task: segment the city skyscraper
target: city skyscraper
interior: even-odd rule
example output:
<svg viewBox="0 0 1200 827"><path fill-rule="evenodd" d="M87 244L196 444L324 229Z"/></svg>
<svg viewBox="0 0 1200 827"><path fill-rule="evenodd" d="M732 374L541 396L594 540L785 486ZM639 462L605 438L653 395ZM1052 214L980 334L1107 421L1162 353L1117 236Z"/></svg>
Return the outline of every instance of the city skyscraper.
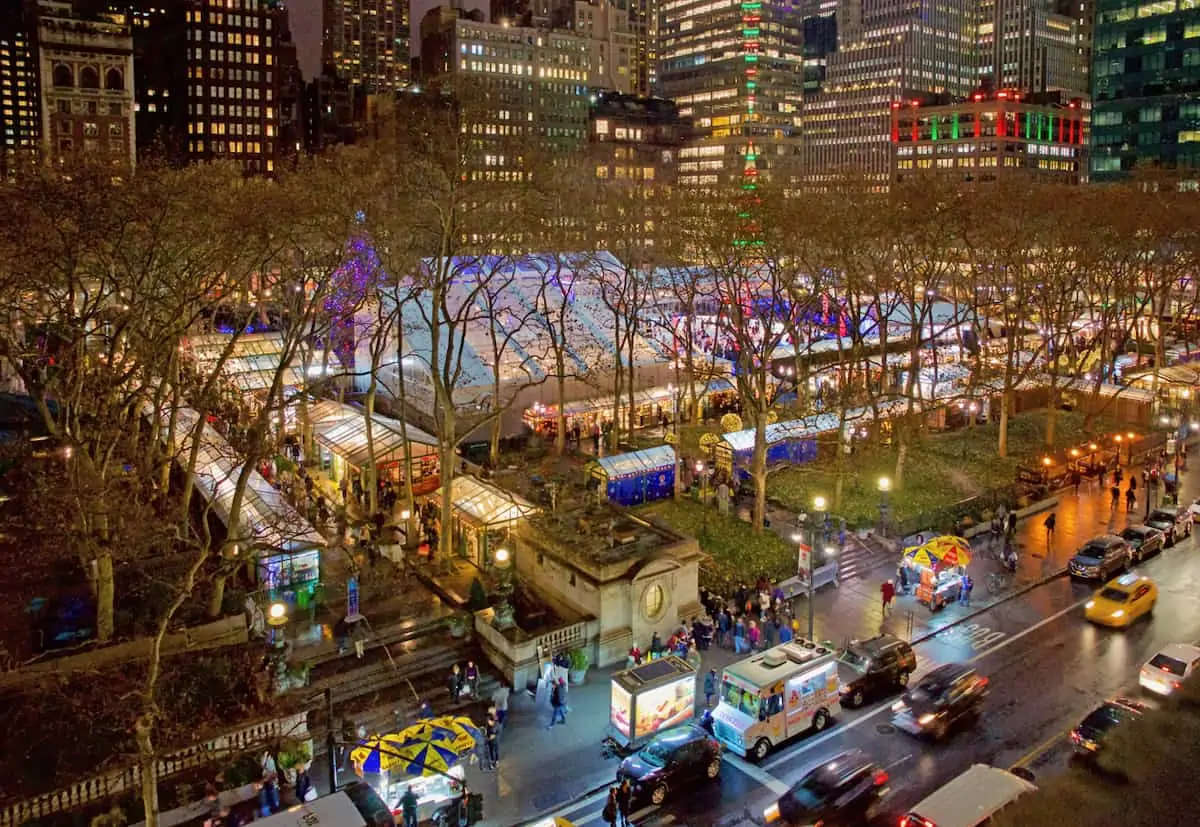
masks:
<svg viewBox="0 0 1200 827"><path fill-rule="evenodd" d="M322 47L323 65L334 67L338 75L371 94L390 93L407 86L410 79L410 0L323 0L323 36Z"/></svg>
<svg viewBox="0 0 1200 827"><path fill-rule="evenodd" d="M41 133L39 87L35 46L36 34L33 17L25 0L0 0L0 178L16 166L31 161L37 157Z"/></svg>
<svg viewBox="0 0 1200 827"><path fill-rule="evenodd" d="M799 148L798 130L804 83L803 23L792 7L749 0L720 4L705 0L664 0L660 8L657 93L677 103L681 116L693 120L695 138L679 152L678 179L682 185L707 187L732 183L747 174L769 176L792 167Z"/></svg>
<svg viewBox="0 0 1200 827"><path fill-rule="evenodd" d="M1149 5L1129 0L1097 0L1093 46L1092 179L1111 179L1141 166L1172 168L1200 168L1200 49L1200 6L1188 0L1167 0Z"/></svg>
<svg viewBox="0 0 1200 827"><path fill-rule="evenodd" d="M969 0L929 0L917 4L909 0L882 0L870 3L859 0L840 0L837 12L838 50L826 58L825 78L820 92L805 99L803 121L805 177L811 183L819 183L840 172L852 171L863 174L882 187L887 185L891 163L890 127L892 103L937 93L964 99L977 87L977 48L979 5Z"/></svg>
<svg viewBox="0 0 1200 827"><path fill-rule="evenodd" d="M1070 96L1085 96L1089 94L1086 68L1080 53L1080 24L1074 15L1071 0L983 0L980 6L979 37L980 85L993 90L1009 89L1030 93L1062 91Z"/></svg>

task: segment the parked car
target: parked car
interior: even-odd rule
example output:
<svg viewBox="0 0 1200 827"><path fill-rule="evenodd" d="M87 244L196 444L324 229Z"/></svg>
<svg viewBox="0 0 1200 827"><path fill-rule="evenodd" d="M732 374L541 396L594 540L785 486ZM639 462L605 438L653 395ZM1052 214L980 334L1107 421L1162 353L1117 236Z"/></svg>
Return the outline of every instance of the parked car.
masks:
<svg viewBox="0 0 1200 827"><path fill-rule="evenodd" d="M1157 586L1151 578L1133 573L1126 573L1107 583L1097 591L1085 605L1085 618L1091 622L1112 627L1127 627L1140 617L1148 615L1152 612L1157 601L1158 591Z"/></svg>
<svg viewBox="0 0 1200 827"><path fill-rule="evenodd" d="M1122 530L1120 536L1129 543L1131 550L1131 557L1133 562L1138 563L1161 552L1165 547L1166 538L1162 531L1149 525L1131 525Z"/></svg>
<svg viewBox="0 0 1200 827"><path fill-rule="evenodd" d="M888 792L889 775L860 751L854 750L836 755L808 772L779 799L764 810L764 818L767 823L777 822L787 825L808 825L819 824L823 827L848 827L861 824L875 817L882 799Z"/></svg>
<svg viewBox="0 0 1200 827"><path fill-rule="evenodd" d="M720 775L721 761L721 748L719 742L698 725L686 725L658 734L638 750L623 760L617 772L618 783L627 778L632 785L635 799L657 805L662 804L670 793L705 780L715 780Z"/></svg>
<svg viewBox="0 0 1200 827"><path fill-rule="evenodd" d="M1154 510L1146 520L1146 524L1165 533L1167 546L1173 546L1182 537L1190 537L1193 529L1193 516L1191 510L1172 506L1163 506Z"/></svg>
<svg viewBox="0 0 1200 827"><path fill-rule="evenodd" d="M1139 684L1142 688L1160 695L1170 695L1182 685L1182 681L1200 669L1200 646L1185 644L1171 644L1161 650L1141 667L1139 674Z"/></svg>
<svg viewBox="0 0 1200 827"><path fill-rule="evenodd" d="M852 642L838 654L838 669L840 684L840 705L846 708L860 707L867 699L881 696L906 686L910 675L916 668L916 655L908 642L889 634L881 634L866 640Z"/></svg>
<svg viewBox="0 0 1200 827"><path fill-rule="evenodd" d="M963 664L946 664L928 673L893 706L893 722L897 727L917 736L927 736L938 741L946 736L956 725L978 715L987 694L989 681L971 666Z"/></svg>
<svg viewBox="0 0 1200 827"><path fill-rule="evenodd" d="M1106 737L1115 727L1141 716L1147 707L1143 704L1131 699L1118 697L1106 701L1091 713L1072 730L1070 737L1075 750L1080 754L1093 755L1099 752Z"/></svg>
<svg viewBox="0 0 1200 827"><path fill-rule="evenodd" d="M1116 535L1103 535L1087 542L1069 561L1068 568L1070 576L1083 579L1107 581L1116 574L1127 569L1131 561L1131 548L1126 540Z"/></svg>

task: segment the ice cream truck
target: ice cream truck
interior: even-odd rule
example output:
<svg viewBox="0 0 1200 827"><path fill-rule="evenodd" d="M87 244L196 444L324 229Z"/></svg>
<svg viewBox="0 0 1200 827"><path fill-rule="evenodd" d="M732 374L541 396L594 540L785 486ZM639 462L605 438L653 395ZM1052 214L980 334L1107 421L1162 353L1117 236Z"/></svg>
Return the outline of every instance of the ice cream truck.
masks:
<svg viewBox="0 0 1200 827"><path fill-rule="evenodd" d="M720 701L713 713L714 735L732 752L759 760L765 757L773 747L803 732L824 730L839 700L839 686L836 653L809 640L797 639L751 656L727 667L723 672Z"/></svg>

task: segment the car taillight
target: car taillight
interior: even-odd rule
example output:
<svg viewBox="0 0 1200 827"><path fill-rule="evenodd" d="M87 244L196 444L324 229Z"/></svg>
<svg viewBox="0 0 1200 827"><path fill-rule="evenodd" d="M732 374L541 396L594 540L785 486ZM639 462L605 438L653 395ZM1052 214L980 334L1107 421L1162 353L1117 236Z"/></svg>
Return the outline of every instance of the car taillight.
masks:
<svg viewBox="0 0 1200 827"><path fill-rule="evenodd" d="M1081 737L1078 732L1071 732L1070 737L1073 742L1077 744L1081 741Z"/></svg>
<svg viewBox="0 0 1200 827"><path fill-rule="evenodd" d="M874 774L873 779L875 786L883 786L889 781L889 777L886 771L880 770Z"/></svg>
<svg viewBox="0 0 1200 827"><path fill-rule="evenodd" d="M982 688L988 686L990 679L987 677L981 677L979 681L979 686Z"/></svg>

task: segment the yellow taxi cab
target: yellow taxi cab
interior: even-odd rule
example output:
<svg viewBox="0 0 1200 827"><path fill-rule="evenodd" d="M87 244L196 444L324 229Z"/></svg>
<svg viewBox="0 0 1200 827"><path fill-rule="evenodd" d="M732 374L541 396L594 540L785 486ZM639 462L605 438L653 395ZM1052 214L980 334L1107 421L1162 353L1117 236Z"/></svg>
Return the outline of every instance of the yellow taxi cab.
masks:
<svg viewBox="0 0 1200 827"><path fill-rule="evenodd" d="M1157 600L1158 592L1156 584L1148 577L1132 573L1127 573L1110 581L1100 588L1085 605L1085 616L1087 620L1098 624L1115 627L1126 627L1138 618L1151 612Z"/></svg>

